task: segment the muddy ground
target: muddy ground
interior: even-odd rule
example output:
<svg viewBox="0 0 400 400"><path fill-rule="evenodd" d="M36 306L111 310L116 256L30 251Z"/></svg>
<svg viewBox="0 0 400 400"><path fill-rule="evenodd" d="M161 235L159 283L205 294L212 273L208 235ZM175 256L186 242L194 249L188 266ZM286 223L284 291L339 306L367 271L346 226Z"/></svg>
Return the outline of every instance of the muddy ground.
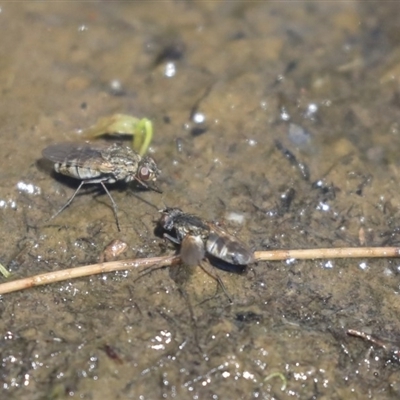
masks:
<svg viewBox="0 0 400 400"><path fill-rule="evenodd" d="M172 254L176 248L153 234L159 208L173 206L221 222L254 249L399 245L400 199L399 189L400 109L400 9L395 2L330 2L168 1L156 2L32 2L0 4L0 103L0 168L1 262L12 274L11 279L97 262L106 244L117 238L129 244L121 259ZM250 265L244 273L218 272L234 302L199 267L189 271L180 267L160 269L140 278L132 271L92 276L0 296L1 387L6 398L154 399L158 398L197 399L331 399L400 398L400 368L397 350L400 345L400 260L365 260L261 262ZM117 230L109 198L104 193L86 189L55 219L48 221L73 192L80 182L55 175L41 157L41 150L51 143L82 140L81 131L100 118L117 112L150 118L156 131L150 150L162 170L161 194L132 187L109 187L119 208L122 232ZM385 341L383 347L347 335L348 328L370 333Z"/></svg>

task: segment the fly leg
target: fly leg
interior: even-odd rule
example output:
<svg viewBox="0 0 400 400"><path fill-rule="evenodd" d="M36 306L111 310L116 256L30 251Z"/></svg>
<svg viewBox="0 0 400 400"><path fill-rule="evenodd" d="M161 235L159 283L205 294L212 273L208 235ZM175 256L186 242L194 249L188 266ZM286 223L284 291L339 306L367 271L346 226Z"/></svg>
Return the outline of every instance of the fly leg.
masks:
<svg viewBox="0 0 400 400"><path fill-rule="evenodd" d="M166 233L164 233L163 236L163 238L167 239L174 243L179 245L181 242L176 238L175 238L172 236Z"/></svg>
<svg viewBox="0 0 400 400"><path fill-rule="evenodd" d="M164 193L159 188L154 185L150 186L141 180L136 176L135 175L134 179L141 184L144 188L152 190L158 193Z"/></svg>
<svg viewBox="0 0 400 400"><path fill-rule="evenodd" d="M84 184L96 183L100 183L109 197L112 203L113 210L117 225L118 231L121 231L118 217L117 213L118 209L117 205L111 195L109 191L103 182L98 180L85 180L87 181L82 181L76 190L73 194L61 209L56 212L49 220L49 221L53 219L57 216L65 209L70 205L81 188Z"/></svg>
<svg viewBox="0 0 400 400"><path fill-rule="evenodd" d="M57 216L72 203L73 200L83 185L83 184L87 183L85 181L81 181L80 185L78 187L71 197L69 199L62 208L57 211L49 220L49 221L53 219Z"/></svg>
<svg viewBox="0 0 400 400"><path fill-rule="evenodd" d="M112 197L110 193L103 182L100 182L105 191L109 197L112 203L113 209L114 214L118 230L119 231L121 231L118 217L117 213L118 209L117 205Z"/></svg>
<svg viewBox="0 0 400 400"><path fill-rule="evenodd" d="M214 267L207 261L203 260L204 261L201 261L199 265L206 274L207 274L214 279L215 279L222 289L227 297L230 303L233 303L232 299L229 294L222 280L218 274L217 273Z"/></svg>

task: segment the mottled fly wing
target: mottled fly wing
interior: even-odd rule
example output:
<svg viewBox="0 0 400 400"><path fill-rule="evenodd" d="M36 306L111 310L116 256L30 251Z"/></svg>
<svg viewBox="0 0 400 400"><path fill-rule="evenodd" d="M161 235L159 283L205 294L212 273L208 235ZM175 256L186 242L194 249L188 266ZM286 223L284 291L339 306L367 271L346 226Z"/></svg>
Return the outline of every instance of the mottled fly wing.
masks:
<svg viewBox="0 0 400 400"><path fill-rule="evenodd" d="M88 161L97 162L102 162L103 158L102 153L105 147L94 146L89 144L73 143L61 143L47 146L42 152L43 157L55 163L64 163L68 165L75 165L79 167L86 165Z"/></svg>

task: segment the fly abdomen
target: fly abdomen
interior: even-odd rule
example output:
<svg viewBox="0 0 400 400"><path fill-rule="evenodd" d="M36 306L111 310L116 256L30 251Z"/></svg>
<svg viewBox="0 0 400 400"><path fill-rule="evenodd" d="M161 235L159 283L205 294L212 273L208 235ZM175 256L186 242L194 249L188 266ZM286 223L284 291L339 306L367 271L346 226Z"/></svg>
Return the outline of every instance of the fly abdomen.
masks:
<svg viewBox="0 0 400 400"><path fill-rule="evenodd" d="M221 236L214 232L211 231L206 243L206 249L209 254L226 262L235 265L247 265L253 261L253 252L238 240L233 240L229 237L225 236Z"/></svg>
<svg viewBox="0 0 400 400"><path fill-rule="evenodd" d="M69 162L68 163L64 162L65 163L56 163L54 166L55 171L64 175L67 176L85 181L96 179L100 177L104 174L97 169L94 169L89 166L79 166L78 164L74 164ZM106 174L105 177L106 179Z"/></svg>

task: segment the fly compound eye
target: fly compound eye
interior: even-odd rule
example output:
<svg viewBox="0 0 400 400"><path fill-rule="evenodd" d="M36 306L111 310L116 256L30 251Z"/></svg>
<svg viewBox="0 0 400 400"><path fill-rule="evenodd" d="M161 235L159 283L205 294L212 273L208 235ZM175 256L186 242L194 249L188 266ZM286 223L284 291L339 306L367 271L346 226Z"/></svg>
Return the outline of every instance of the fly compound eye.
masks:
<svg viewBox="0 0 400 400"><path fill-rule="evenodd" d="M151 178L152 174L149 168L147 167L142 167L139 172L139 179L142 181L147 181Z"/></svg>

